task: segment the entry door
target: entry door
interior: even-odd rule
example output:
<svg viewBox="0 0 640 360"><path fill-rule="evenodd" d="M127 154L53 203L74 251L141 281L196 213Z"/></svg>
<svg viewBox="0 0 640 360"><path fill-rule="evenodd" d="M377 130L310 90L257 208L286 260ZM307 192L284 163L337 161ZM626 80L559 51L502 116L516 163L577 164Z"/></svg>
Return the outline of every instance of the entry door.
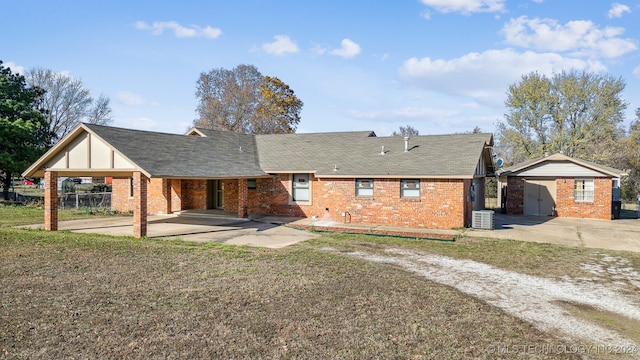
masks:
<svg viewBox="0 0 640 360"><path fill-rule="evenodd" d="M215 198L215 207L218 209L223 209L224 207L224 193L223 184L224 184L223 180L215 180L216 197Z"/></svg>
<svg viewBox="0 0 640 360"><path fill-rule="evenodd" d="M555 180L551 179L552 180L526 180L525 185L524 215L547 216L553 215L553 208L555 207L556 187Z"/></svg>
<svg viewBox="0 0 640 360"><path fill-rule="evenodd" d="M207 209L224 209L224 201L223 180L207 180Z"/></svg>

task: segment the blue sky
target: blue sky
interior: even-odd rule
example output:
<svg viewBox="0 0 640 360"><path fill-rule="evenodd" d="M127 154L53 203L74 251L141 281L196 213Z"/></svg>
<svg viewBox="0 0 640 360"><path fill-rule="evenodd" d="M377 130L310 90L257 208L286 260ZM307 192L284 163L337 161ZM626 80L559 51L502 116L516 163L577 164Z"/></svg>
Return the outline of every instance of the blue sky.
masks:
<svg viewBox="0 0 640 360"><path fill-rule="evenodd" d="M506 88L531 71L550 74L564 70L588 70L623 78L627 85L622 97L629 103L627 123L640 105L640 1L574 0L336 0L140 1L0 0L2 10L0 59L15 71L38 67L64 72L83 81L96 97L100 93L110 96L115 126L183 134L196 117L195 84L200 73L216 68L231 69L240 64L254 64L263 75L276 76L289 85L304 104L298 132L372 130L382 137L409 123L424 135L471 131L474 127L493 132L497 121L503 119Z"/></svg>

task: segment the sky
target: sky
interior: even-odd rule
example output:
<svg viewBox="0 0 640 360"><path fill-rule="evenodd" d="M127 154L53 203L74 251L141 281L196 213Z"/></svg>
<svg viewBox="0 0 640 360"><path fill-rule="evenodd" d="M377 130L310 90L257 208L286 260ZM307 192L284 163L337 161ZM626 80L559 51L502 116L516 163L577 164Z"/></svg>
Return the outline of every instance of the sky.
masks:
<svg viewBox="0 0 640 360"><path fill-rule="evenodd" d="M211 0L157 1L105 0L79 1L63 0L0 0L3 15L0 24L0 59L16 73L35 68L50 69L80 79L96 98L102 93L111 99L113 126L184 134L197 116L196 82L200 73L220 68L231 69L241 64L253 65L264 75L278 77L290 87L304 104L297 132L372 131L383 137L409 124L423 135L467 132L477 127L486 132L495 132L496 124L504 119L507 88L532 71L548 75L565 71L587 71L622 79L627 83L622 98L628 102L626 124L635 118L635 109L640 107L640 0L332 0L312 1L290 0Z"/></svg>

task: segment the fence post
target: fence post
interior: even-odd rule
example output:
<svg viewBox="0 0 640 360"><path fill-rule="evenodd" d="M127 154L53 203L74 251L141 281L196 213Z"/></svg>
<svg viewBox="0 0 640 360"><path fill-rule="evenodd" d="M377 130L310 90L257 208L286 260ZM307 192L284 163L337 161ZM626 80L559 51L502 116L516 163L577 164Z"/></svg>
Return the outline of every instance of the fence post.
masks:
<svg viewBox="0 0 640 360"><path fill-rule="evenodd" d="M79 195L76 191L75 196L75 209L79 209Z"/></svg>

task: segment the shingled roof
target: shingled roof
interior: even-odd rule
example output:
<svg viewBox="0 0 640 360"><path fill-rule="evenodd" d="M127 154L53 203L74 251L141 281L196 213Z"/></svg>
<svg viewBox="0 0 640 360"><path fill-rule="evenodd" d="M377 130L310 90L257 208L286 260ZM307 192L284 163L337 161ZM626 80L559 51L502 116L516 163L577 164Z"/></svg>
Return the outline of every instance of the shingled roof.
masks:
<svg viewBox="0 0 640 360"><path fill-rule="evenodd" d="M318 177L395 177L472 178L482 157L486 158L489 153L485 148L492 145L492 134L427 135L410 137L407 151L402 137L377 137L373 131L251 135L205 129L194 129L183 135L127 129L89 124L82 124L22 174L30 177L42 173L46 164L68 145L88 132L96 136L150 177L181 178L247 178L264 177L274 173L313 173Z"/></svg>
<svg viewBox="0 0 640 360"><path fill-rule="evenodd" d="M193 178L224 177L228 176L239 177L258 177L268 175L259 168L254 138L252 136L230 132L218 132L215 137L188 136L155 132L126 129L88 124L84 124L87 128L114 147L129 159L147 172L153 177L188 177Z"/></svg>
<svg viewBox="0 0 640 360"><path fill-rule="evenodd" d="M290 172L314 172L317 177L417 177L472 178L486 145L492 145L492 134L465 134L414 136L409 139L409 151L404 152L405 144L402 136L376 137L373 132L343 132L338 133L287 134L277 135L257 135L256 140L261 168L267 173Z"/></svg>

